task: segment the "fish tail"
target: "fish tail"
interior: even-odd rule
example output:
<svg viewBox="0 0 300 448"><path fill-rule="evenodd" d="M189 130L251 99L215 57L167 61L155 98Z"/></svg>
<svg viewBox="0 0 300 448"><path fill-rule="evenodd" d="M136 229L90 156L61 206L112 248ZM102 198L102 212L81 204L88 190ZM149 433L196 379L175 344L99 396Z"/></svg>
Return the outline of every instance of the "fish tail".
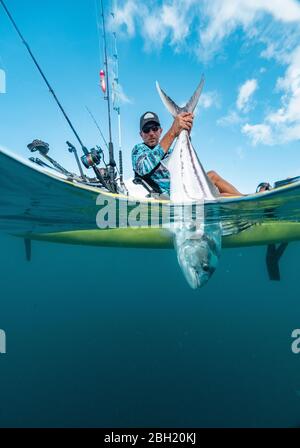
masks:
<svg viewBox="0 0 300 448"><path fill-rule="evenodd" d="M184 107L180 107L162 90L158 82L156 82L156 86L161 99L163 103L167 109L172 115L174 117L183 112L188 112L193 113L198 103L204 85L205 79L203 74L201 80L194 93L190 99Z"/></svg>

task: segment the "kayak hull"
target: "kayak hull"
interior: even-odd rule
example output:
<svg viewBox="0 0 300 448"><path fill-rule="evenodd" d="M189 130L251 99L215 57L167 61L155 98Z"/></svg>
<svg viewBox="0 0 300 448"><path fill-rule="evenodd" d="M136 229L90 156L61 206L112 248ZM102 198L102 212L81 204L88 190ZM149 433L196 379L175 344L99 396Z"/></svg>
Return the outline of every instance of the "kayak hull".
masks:
<svg viewBox="0 0 300 448"><path fill-rule="evenodd" d="M29 239L64 244L94 246L110 247L143 248L158 249L173 248L173 242L172 235L168 232L161 229L140 228L112 229L102 230L98 229L34 234L35 233L18 235ZM235 235L227 236L223 236L222 243L223 248L234 248L296 241L300 241L300 223L292 222L274 222L272 223L264 223L255 225L250 228Z"/></svg>

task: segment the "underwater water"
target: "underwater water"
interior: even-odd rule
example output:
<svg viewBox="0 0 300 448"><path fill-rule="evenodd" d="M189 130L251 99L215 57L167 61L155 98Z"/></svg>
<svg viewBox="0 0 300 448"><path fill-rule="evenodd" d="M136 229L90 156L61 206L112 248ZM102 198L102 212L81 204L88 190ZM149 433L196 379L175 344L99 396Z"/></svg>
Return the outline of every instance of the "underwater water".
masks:
<svg viewBox="0 0 300 448"><path fill-rule="evenodd" d="M292 331L300 326L299 242L290 244L281 261L282 280L274 283L268 280L265 264L265 247L223 250L220 265L210 282L202 289L194 291L188 287L177 263L175 251L169 250L118 249L74 246L34 242L32 262L26 262L22 240L1 234L0 271L1 275L0 328L6 332L6 354L0 354L0 427L274 427L300 427L300 355L292 352Z"/></svg>

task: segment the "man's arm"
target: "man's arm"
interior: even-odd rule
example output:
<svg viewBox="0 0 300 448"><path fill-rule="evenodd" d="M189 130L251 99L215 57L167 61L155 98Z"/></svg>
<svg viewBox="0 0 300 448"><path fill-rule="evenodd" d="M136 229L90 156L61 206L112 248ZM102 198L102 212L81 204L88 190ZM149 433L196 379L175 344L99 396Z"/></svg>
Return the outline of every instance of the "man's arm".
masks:
<svg viewBox="0 0 300 448"><path fill-rule="evenodd" d="M193 124L193 119L194 117L192 113L181 113L175 117L174 121L170 129L169 130L160 141L160 145L164 151L166 153L167 153L169 149L182 130L186 130L190 132L192 128Z"/></svg>
<svg viewBox="0 0 300 448"><path fill-rule="evenodd" d="M193 123L193 114L189 113L182 113L176 117L169 131L164 136L158 145L152 149L142 143L135 146L132 152L132 165L135 172L141 176L144 176L148 174L157 167L171 146L173 142L183 129L190 131Z"/></svg>

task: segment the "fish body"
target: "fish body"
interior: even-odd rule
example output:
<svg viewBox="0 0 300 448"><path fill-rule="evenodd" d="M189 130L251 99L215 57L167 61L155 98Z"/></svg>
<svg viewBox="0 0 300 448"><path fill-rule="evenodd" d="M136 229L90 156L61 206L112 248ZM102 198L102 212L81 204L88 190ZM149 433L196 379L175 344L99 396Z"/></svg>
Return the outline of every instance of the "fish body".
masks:
<svg viewBox="0 0 300 448"><path fill-rule="evenodd" d="M192 218L189 224L185 223L175 229L174 236L175 247L179 264L187 281L191 288L195 289L204 286L208 281L217 268L221 252L221 237L222 233L218 224L202 225L195 222Z"/></svg>
<svg viewBox="0 0 300 448"><path fill-rule="evenodd" d="M194 290L206 284L217 267L221 252L222 230L220 223L205 223L204 200L217 200L221 194L211 181L202 166L193 147L189 134L186 130L182 130L178 137L172 153L164 163L170 174L170 199L174 204L175 215L173 224L170 228L174 236L174 243L179 264L188 283ZM162 101L174 117L182 112L193 112L199 100L204 82L203 78L198 87L188 103L182 109L165 94L157 83L157 88Z"/></svg>

